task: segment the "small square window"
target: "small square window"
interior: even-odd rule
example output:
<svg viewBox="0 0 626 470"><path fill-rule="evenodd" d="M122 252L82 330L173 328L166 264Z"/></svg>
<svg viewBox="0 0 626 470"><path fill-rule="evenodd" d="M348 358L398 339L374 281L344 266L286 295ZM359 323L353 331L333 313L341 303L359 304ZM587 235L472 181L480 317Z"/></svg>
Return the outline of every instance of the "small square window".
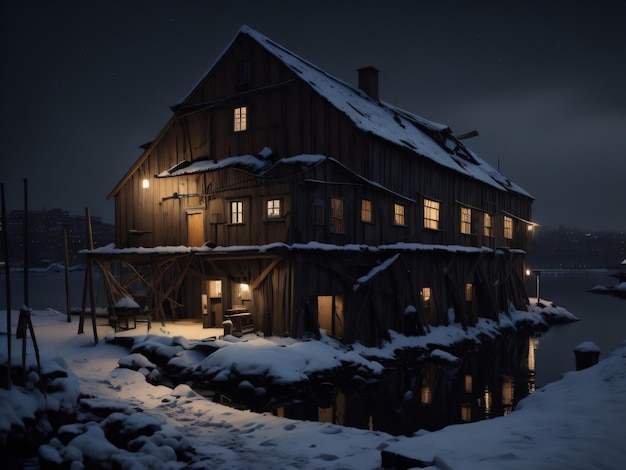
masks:
<svg viewBox="0 0 626 470"><path fill-rule="evenodd" d="M281 199L268 199L266 207L266 219L273 219L282 217L281 210Z"/></svg>
<svg viewBox="0 0 626 470"><path fill-rule="evenodd" d="M239 107L234 109L234 126L233 128L235 132L239 132L247 130L247 107Z"/></svg>

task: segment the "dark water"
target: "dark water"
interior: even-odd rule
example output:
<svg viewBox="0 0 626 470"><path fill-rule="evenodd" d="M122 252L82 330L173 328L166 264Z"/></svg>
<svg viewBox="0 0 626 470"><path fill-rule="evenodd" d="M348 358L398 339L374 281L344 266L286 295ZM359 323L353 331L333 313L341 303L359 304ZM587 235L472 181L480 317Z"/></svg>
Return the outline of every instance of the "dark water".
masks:
<svg viewBox="0 0 626 470"><path fill-rule="evenodd" d="M219 401L295 419L314 420L398 434L409 434L420 429L435 430L450 424L468 422L508 414L519 400L546 384L559 379L563 373L575 369L574 347L585 341L594 341L601 349L600 359L604 358L626 338L626 301L608 296L592 294L586 291L597 285L614 285L616 281L608 271L562 271L542 273L540 281L540 298L551 300L575 314L581 321L571 324L553 327L539 338L520 337L504 338L482 352L466 356L456 366L412 363L389 369L382 380L364 382L355 381L338 387L327 384L315 391L314 396L259 405L241 402L241 397L218 396ZM29 273L30 306L36 309L50 307L66 312L64 272L47 274ZM71 272L71 306L81 306L83 293L84 271ZM12 272L12 308L17 309L23 302L23 275ZM528 281L528 294L535 297L536 282L533 275ZM0 291L0 308L7 306L3 287Z"/></svg>
<svg viewBox="0 0 626 470"><path fill-rule="evenodd" d="M366 429L385 431L394 434L410 434L420 429L435 430L447 425L487 419L510 413L518 402L536 389L561 378L562 374L576 369L574 349L582 342L593 341L601 348L600 360L611 353L626 337L626 301L611 296L592 294L587 291L597 285L613 286L618 281L610 276L611 271L562 271L542 272L540 280L540 296L565 308L577 316L580 321L566 325L555 326L539 337L523 336L504 338L480 353L468 355L455 367L431 364L407 366L389 371L386 377L378 383L358 388L344 388L327 400L312 399L280 407L273 413L290 418L325 421ZM536 277L529 280L528 296L536 296Z"/></svg>
<svg viewBox="0 0 626 470"><path fill-rule="evenodd" d="M65 280L65 274L62 270L58 272L51 270L44 272L30 271L28 278L28 306L34 309L54 308L60 312L66 312L67 308ZM69 277L70 303L71 307L80 307L82 303L85 274L84 270L71 271ZM17 310L25 304L24 293L24 273L19 271L11 271L10 275L11 287L11 304L12 310ZM3 271L0 275L0 309L6 309L5 275ZM98 291L99 277L98 272L94 269L94 289ZM104 298L103 292L99 292ZM98 305L103 305L101 301Z"/></svg>
<svg viewBox="0 0 626 470"><path fill-rule="evenodd" d="M600 359L605 357L618 347L621 342L626 339L626 301L607 295L592 294L587 291L597 285L614 286L618 281L610 275L612 271L562 271L542 272L540 280L540 298L550 300L567 309L578 317L581 321L566 325L553 327L539 339L536 354L536 373L535 378L538 388L559 379L563 372L575 370L574 348L584 341L593 341L601 348ZM536 296L535 283L531 282L528 291L529 296Z"/></svg>

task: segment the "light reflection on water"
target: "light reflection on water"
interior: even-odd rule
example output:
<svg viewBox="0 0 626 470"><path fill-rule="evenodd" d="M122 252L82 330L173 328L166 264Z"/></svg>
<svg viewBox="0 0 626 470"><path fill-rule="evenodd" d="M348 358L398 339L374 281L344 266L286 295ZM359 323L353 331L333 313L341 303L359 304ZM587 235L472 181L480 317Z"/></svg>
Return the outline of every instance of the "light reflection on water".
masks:
<svg viewBox="0 0 626 470"><path fill-rule="evenodd" d="M537 339L522 337L500 341L487 351L466 356L459 365L443 367L432 364L421 365L413 364L391 370L383 381L366 387L349 387L321 396L268 408L276 414L290 418L323 421L398 434L409 434L420 429L435 430L447 425L485 419L510 413L518 401L534 390L560 378L562 373L575 369L574 347L585 341L592 341L601 347L600 359L604 358L626 338L626 301L608 296L589 294L588 290L597 285L615 285L609 271L560 271L542 273L540 281L541 298L553 301L576 315L581 321L566 325L553 327ZM64 313L66 308L64 272L44 274L31 273L29 277L30 307L37 308L52 307ZM75 307L82 304L84 271L71 272L71 305ZM13 273L12 306L16 310L23 302L23 276L19 273ZM530 275L527 287L529 296L535 296L536 278ZM0 309L6 306L4 289L0 289Z"/></svg>
<svg viewBox="0 0 626 470"><path fill-rule="evenodd" d="M546 271L541 274L540 285L540 298L554 301L557 305L565 308L578 317L580 321L566 325L552 327L549 331L540 337L536 353L536 383L539 388L559 379L564 373L575 369L574 348L584 341L593 341L601 348L600 360L608 356L626 337L626 301L607 295L592 294L587 291L597 285L613 286L618 281L610 275L614 271L608 270L581 270L579 271ZM535 280L531 279L527 287L529 295L535 296Z"/></svg>

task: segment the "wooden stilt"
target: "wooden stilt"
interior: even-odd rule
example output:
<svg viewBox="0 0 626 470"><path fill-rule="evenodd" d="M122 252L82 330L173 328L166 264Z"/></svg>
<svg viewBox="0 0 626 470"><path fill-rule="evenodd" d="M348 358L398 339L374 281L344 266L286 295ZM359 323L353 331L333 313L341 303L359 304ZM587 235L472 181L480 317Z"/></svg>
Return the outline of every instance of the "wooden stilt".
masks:
<svg viewBox="0 0 626 470"><path fill-rule="evenodd" d="M28 255L28 201L27 184L27 180L28 179L24 178L24 290L24 305L29 306L29 294Z"/></svg>
<svg viewBox="0 0 626 470"><path fill-rule="evenodd" d="M39 350L32 322L30 310L28 307L24 306L20 309L20 314L18 322L18 331L22 331L22 369L24 376L24 381L26 381L27 370L26 367L26 351L27 335L26 330L30 331L31 341L32 341L37 363L37 369L40 379L40 384L42 379L41 370L41 364Z"/></svg>
<svg viewBox="0 0 626 470"><path fill-rule="evenodd" d="M10 271L8 245L7 222L4 188L4 184L0 182L1 217L4 253L5 285L6 296L7 338L7 378L6 376L7 389L12 389L12 377L11 373L12 363L12 346L11 341L12 337L11 326L11 294Z"/></svg>
<svg viewBox="0 0 626 470"><path fill-rule="evenodd" d="M65 290L66 298L67 318L67 322L70 323L71 321L71 305L70 294L69 271L69 255L67 230L64 226L63 232L64 242L65 268Z"/></svg>
<svg viewBox="0 0 626 470"><path fill-rule="evenodd" d="M90 253L87 256L87 271L91 310L92 322L94 341L97 345L98 341L97 324L95 301L94 289L93 285L92 260ZM93 239L89 208L87 207L85 210L88 245L88 250L93 250Z"/></svg>

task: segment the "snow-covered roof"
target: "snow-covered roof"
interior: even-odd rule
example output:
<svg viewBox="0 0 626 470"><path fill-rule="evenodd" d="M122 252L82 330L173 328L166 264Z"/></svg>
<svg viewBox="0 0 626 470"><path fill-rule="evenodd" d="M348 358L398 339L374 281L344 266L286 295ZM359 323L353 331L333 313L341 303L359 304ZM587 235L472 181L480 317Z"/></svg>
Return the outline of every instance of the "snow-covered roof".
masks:
<svg viewBox="0 0 626 470"><path fill-rule="evenodd" d="M352 120L356 127L414 152L438 164L502 190L511 191L529 197L533 197L522 188L509 180L467 148L452 133L448 126L433 122L379 100L374 100L361 90L350 85L330 75L313 64L305 60L253 29L244 25L207 72L206 76L226 53L237 37L243 33L253 39L284 64L318 93ZM204 77L179 104L183 105Z"/></svg>
<svg viewBox="0 0 626 470"><path fill-rule="evenodd" d="M302 154L294 156L282 158L278 160L273 164L259 156L246 155L229 157L219 160L198 160L193 162L185 161L180 162L169 169L162 172L156 175L157 178L175 177L198 173L208 172L228 168L238 168L252 173L261 176L265 175L275 168L282 165L301 165L310 167L327 161L335 165L339 166L353 177L371 186L394 195L410 202L415 202L413 199L398 193L374 181L363 177L341 163L337 160L320 154Z"/></svg>
<svg viewBox="0 0 626 470"><path fill-rule="evenodd" d="M277 242L261 245L236 245L211 247L207 246L198 247L176 246L139 247L117 248L114 243L91 250L80 250L80 254L113 255L135 254L140 255L173 255L194 253L199 254L219 254L253 253L266 254L282 250L293 251L319 251L389 253L424 251L444 251L452 253L489 253L495 251L491 248L485 247L473 247L457 245L443 245L416 243L400 242L392 244L375 246L360 244L353 244L339 245L313 241L305 243L297 243L289 244ZM512 249L510 253L524 253L524 250ZM502 253L498 249L496 253Z"/></svg>
<svg viewBox="0 0 626 470"><path fill-rule="evenodd" d="M232 167L247 169L255 173L259 173L271 166L270 162L251 155L242 155L244 156L229 157L219 160L200 160L192 162L184 161L177 164L173 167L156 175L159 178L181 176L190 174L207 172Z"/></svg>

